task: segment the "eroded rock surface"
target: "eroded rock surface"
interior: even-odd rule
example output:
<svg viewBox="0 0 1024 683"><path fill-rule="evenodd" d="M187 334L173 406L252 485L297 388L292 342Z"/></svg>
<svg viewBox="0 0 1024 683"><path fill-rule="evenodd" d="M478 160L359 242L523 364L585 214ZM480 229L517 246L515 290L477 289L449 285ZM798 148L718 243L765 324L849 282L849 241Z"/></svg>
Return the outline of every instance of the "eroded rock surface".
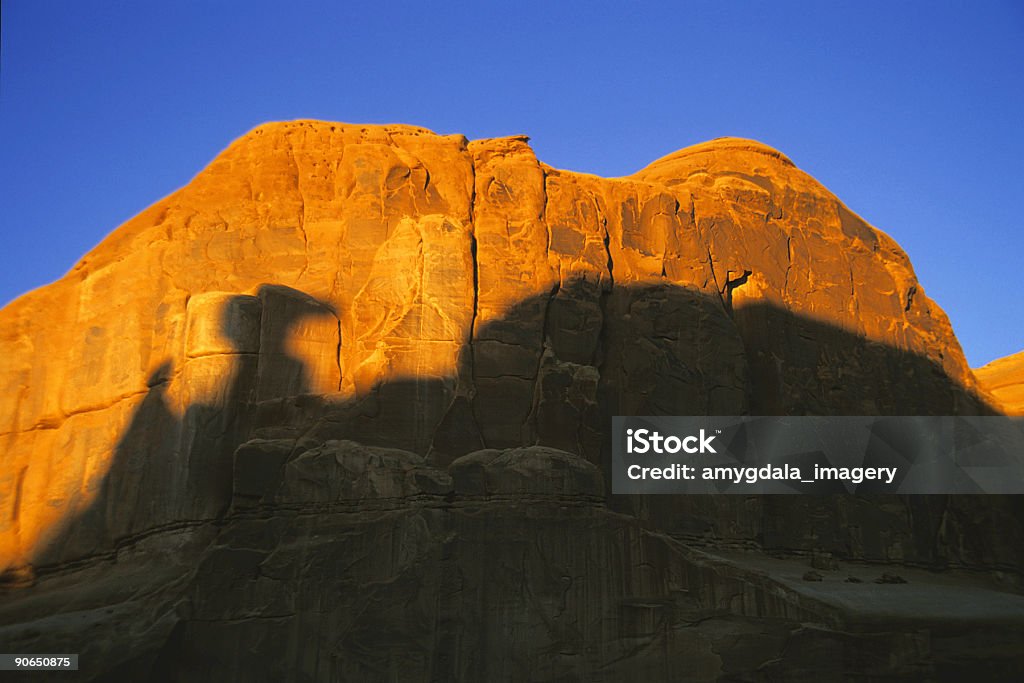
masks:
<svg viewBox="0 0 1024 683"><path fill-rule="evenodd" d="M1024 351L1016 354L995 360L974 371L978 383L994 397L1006 414L1017 415L1024 415Z"/></svg>
<svg viewBox="0 0 1024 683"><path fill-rule="evenodd" d="M999 404L976 383L944 313L925 294L904 252L776 150L752 141L725 138L679 151L626 178L608 179L553 169L537 160L525 137L470 141L407 126L364 126L303 121L262 126L237 141L190 183L113 232L62 280L22 297L0 312L0 565L7 586L0 600L0 637L10 651L81 651L84 677L189 680L636 680L872 675L912 680L977 667L999 676L1021 665L1023 619L1011 619L1024 563L1024 515L1017 497L612 497L605 477L610 417L617 414L986 414ZM813 596L764 564L766 552L774 557L945 570L952 608L922 621L870 621L871 599L824 579ZM1008 610L958 612L955 595L969 589L1005 595ZM747 564L713 552L748 550Z"/></svg>

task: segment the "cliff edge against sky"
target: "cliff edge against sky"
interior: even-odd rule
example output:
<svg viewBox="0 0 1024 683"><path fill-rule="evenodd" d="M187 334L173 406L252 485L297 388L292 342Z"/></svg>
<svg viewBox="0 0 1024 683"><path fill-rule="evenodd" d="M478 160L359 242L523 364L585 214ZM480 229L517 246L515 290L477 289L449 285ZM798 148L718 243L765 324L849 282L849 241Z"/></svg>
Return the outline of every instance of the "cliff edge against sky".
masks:
<svg viewBox="0 0 1024 683"><path fill-rule="evenodd" d="M113 663L137 674L171 654L184 662L210 642L304 648L305 602L340 580L343 608L320 607L328 634L351 628L369 640L400 632L395 651L415 652L408 669L451 679L576 674L589 680L608 663L592 653L544 660L539 651L605 649L653 671L670 664L629 643L667 638L620 611L645 595L667 596L684 573L695 594L716 583L707 561L678 546L764 549L789 558L821 553L854 561L1020 573L1022 520L1012 501L865 499L612 500L603 481L610 416L618 414L991 414L1000 404L975 381L945 314L924 292L905 253L779 152L755 141L723 138L672 153L629 177L610 179L553 169L538 161L524 136L470 141L413 127L297 121L263 125L236 141L188 184L117 229L58 282L25 295L0 312L0 560L17 598L7 607L8 635L27 643L54 600L93 616L101 626L95 652L110 656L120 628L101 611L116 604L137 653ZM765 615L797 621L816 613L837 629L858 615L790 589L769 606L696 600L693 610L720 609L732 639ZM677 654L700 642L703 671L753 670L776 657L781 643L807 635L785 625L765 636L758 655L731 650L706 632L671 637ZM488 603L481 550L498 528L510 539L544 538L523 565L531 599L510 578ZM347 676L365 677L387 660L354 642L308 645L346 660ZM133 577L158 564L165 573L139 579L132 595L100 580L68 602L67 592L106 566ZM527 626L508 643L476 642L486 623L494 634L507 625L503 603ZM436 601L456 591L448 572L482 592L456 609ZM766 597L776 589L735 568L728 585ZM917 641L909 634L885 656L910 663ZM588 542L608 555L596 567L579 564ZM602 595L596 607L566 593L571 584ZM48 645L75 643L75 626L64 624ZM567 566L601 575L558 583ZM315 562L320 551L339 561L336 577ZM470 655L477 646L491 652L492 671ZM632 563L653 563L650 577L629 574ZM404 599L416 605L413 618L395 612ZM566 505L575 506L565 529L557 522ZM823 648L818 666L840 666ZM291 587L276 599L270 579ZM377 607L356 605L368 590ZM216 578L239 574L231 588Z"/></svg>

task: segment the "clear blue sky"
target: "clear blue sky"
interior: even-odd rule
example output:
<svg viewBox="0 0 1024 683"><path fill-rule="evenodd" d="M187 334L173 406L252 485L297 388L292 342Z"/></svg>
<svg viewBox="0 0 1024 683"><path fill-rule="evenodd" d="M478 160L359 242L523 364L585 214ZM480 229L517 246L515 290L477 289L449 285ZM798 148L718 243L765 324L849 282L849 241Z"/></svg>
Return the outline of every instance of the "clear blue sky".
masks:
<svg viewBox="0 0 1024 683"><path fill-rule="evenodd" d="M611 176L627 174L676 149L725 134L755 138L781 149L873 224L889 233L906 249L927 292L945 308L973 366L1024 348L1024 298L1020 282L1024 253L1024 2L1002 2L567 2L435 3L347 2L3 0L0 57L0 304L63 275L84 252L120 223L185 183L232 140L263 121L301 118L377 123L403 122L475 138L526 132L540 158L553 166Z"/></svg>

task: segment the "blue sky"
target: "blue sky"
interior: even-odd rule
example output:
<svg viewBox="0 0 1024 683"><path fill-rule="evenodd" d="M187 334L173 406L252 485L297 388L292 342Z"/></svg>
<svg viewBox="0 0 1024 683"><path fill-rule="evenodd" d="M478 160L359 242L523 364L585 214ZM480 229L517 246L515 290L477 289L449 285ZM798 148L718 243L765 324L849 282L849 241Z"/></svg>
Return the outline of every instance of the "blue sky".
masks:
<svg viewBox="0 0 1024 683"><path fill-rule="evenodd" d="M1024 300L1018 280L1024 249L1019 205L1024 195L1024 2L548 2L458 3L197 1L147 2L3 0L0 55L0 304L59 277L114 227L185 183L232 140L264 121L303 118L375 123L402 122L474 137L528 133L539 157L553 166L611 176L627 174L678 148L726 134L755 138L781 149L871 223L892 235L907 251L926 290L947 312L973 366L1024 348Z"/></svg>

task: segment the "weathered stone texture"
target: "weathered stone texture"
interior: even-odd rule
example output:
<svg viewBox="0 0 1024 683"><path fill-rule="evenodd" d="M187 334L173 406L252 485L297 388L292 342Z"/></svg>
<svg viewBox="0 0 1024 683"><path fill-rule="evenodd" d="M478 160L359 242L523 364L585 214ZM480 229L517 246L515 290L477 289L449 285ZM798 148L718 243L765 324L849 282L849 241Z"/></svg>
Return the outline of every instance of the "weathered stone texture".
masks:
<svg viewBox="0 0 1024 683"><path fill-rule="evenodd" d="M186 680L683 680L871 676L916 680L976 666L998 677L1021 665L1024 516L1018 499L613 497L607 491L608 428L615 414L984 414L998 404L974 379L945 315L926 295L903 251L778 152L757 142L725 138L675 152L627 178L608 179L553 169L538 161L524 136L473 141L406 126L365 126L299 121L261 126L234 143L190 183L116 230L61 280L12 302L0 315L0 560L8 589L0 599L0 639L9 651L80 651L96 677ZM863 574L868 563L947 570L940 580L914 574L920 589L870 584L860 592L830 574L809 589L794 568L822 558ZM982 368L977 376L1010 410L1019 376ZM914 622L915 603L938 596L951 605ZM878 619L871 601L883 593L895 612Z"/></svg>

